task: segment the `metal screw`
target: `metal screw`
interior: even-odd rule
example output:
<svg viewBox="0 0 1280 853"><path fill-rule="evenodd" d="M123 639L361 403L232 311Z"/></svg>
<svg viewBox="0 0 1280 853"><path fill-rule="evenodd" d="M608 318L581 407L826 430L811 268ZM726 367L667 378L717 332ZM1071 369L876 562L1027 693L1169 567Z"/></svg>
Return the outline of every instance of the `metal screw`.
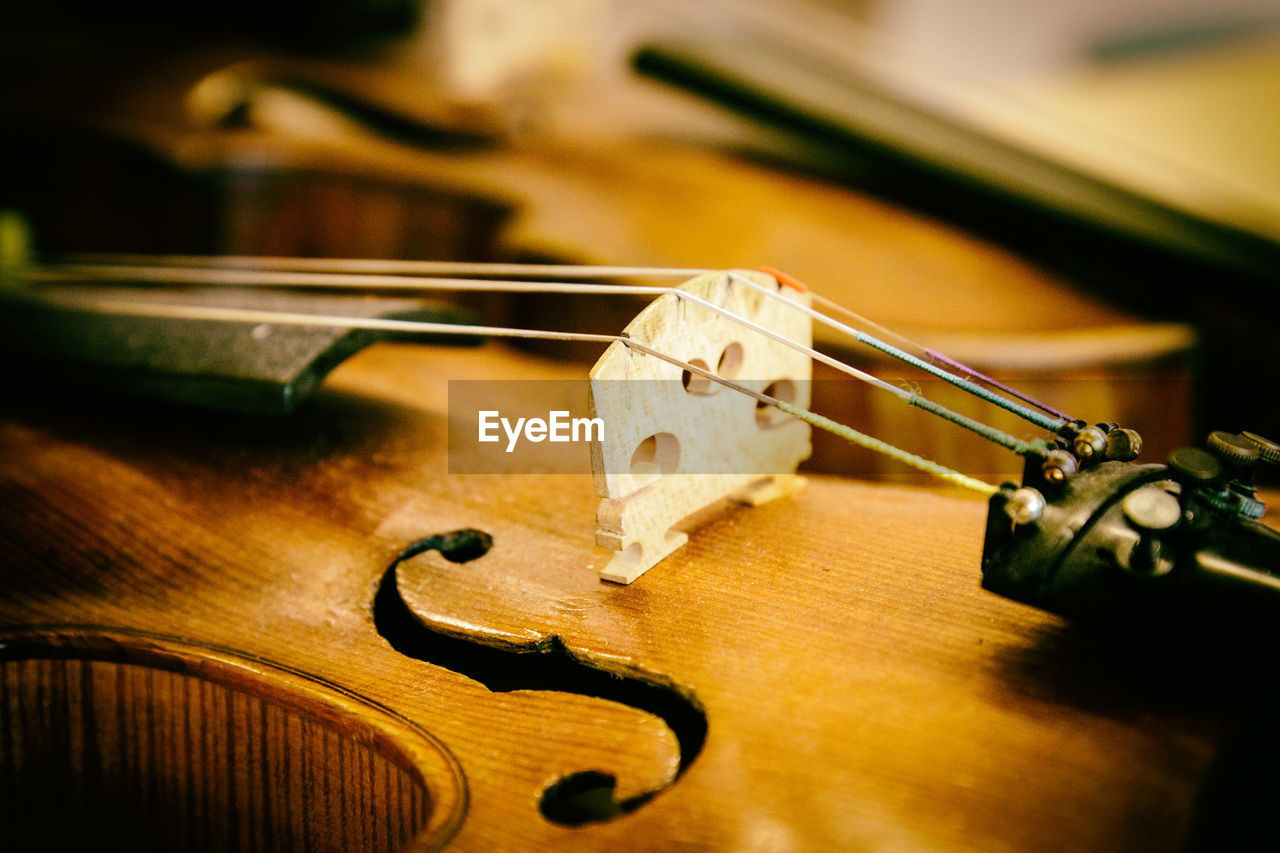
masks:
<svg viewBox="0 0 1280 853"><path fill-rule="evenodd" d="M1078 463L1074 456L1064 450L1056 449L1047 453L1041 466L1042 474L1046 482L1056 485L1062 484L1078 471Z"/></svg>
<svg viewBox="0 0 1280 853"><path fill-rule="evenodd" d="M1107 436L1102 430L1096 427L1085 427L1076 434L1072 443L1073 450L1080 461L1088 461L1105 453L1107 446Z"/></svg>
<svg viewBox="0 0 1280 853"><path fill-rule="evenodd" d="M1015 490L1009 497L1005 505L1005 511L1016 525L1023 525L1032 523L1040 519L1046 506L1045 498L1039 491L1028 487L1023 487Z"/></svg>
<svg viewBox="0 0 1280 853"><path fill-rule="evenodd" d="M1107 433L1106 448L1107 459L1118 461L1131 461L1140 455L1142 448L1142 439L1139 433L1134 430L1125 428L1116 428Z"/></svg>

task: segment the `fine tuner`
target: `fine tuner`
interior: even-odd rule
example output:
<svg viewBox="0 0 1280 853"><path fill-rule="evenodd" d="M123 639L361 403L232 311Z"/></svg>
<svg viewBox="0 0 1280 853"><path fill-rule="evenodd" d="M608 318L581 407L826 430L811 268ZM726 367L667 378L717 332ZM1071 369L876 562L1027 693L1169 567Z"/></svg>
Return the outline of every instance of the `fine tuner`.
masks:
<svg viewBox="0 0 1280 853"><path fill-rule="evenodd" d="M591 446L591 470L599 498L595 541L613 553L599 575L610 582L631 583L688 541L679 522L725 499L759 505L802 487L796 468L810 454L810 429L820 428L990 500L982 566L984 588L1044 609L1084 620L1216 619L1270 607L1280 588L1280 535L1258 522L1266 510L1253 485L1258 467L1280 462L1280 446L1253 433L1211 433L1206 450L1183 448L1164 465L1135 464L1143 445L1137 432L1113 423L1089 424L832 303L779 272L267 258L100 256L30 267L14 273L6 316L8 345L65 373L186 403L255 411L292 409L331 367L378 335L411 336L452 344L499 336L599 343L607 348L590 373L588 409L605 427ZM1024 460L1022 483L994 486L811 411L808 385L814 360L1019 454ZM442 292L514 292L654 298L621 333L576 332L479 325L455 307L405 299ZM1045 433L1029 440L1004 432L827 355L812 346L815 322L1022 418ZM634 282L682 279L679 285ZM373 301L359 293L395 294Z"/></svg>

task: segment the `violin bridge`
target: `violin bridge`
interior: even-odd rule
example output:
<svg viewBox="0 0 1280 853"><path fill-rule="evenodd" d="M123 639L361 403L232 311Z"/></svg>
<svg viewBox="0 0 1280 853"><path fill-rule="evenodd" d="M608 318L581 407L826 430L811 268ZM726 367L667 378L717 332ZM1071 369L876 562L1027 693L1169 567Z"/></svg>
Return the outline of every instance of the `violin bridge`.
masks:
<svg viewBox="0 0 1280 853"><path fill-rule="evenodd" d="M612 344L590 372L590 413L605 424L603 439L592 443L592 466L597 494L602 498L597 513L596 542L614 552L600 577L611 582L630 583L686 543L688 536L676 527L682 520L726 499L757 505L794 492L804 483L794 470L811 453L810 426L733 389L620 343ZM807 408L810 394L811 362L809 356L714 312L697 302L667 293L643 310L625 329L627 337L752 390ZM812 324L808 316L785 303L809 304L808 294L786 287L766 273L734 271L784 295L779 300L734 281L725 272L707 273L688 282L679 288L804 346L812 345Z"/></svg>

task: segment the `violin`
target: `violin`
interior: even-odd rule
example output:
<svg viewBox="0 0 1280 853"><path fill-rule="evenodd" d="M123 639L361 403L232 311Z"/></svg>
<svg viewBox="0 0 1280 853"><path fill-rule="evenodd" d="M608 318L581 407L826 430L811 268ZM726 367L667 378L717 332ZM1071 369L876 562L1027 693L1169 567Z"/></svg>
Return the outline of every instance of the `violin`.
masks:
<svg viewBox="0 0 1280 853"><path fill-rule="evenodd" d="M93 418L46 395L12 401L4 439L6 592L4 618L5 803L20 846L376 849L614 847L632 842L714 849L852 847L1168 846L1188 837L1216 753L1248 693L1201 660L1170 685L1170 671L977 586L987 504L946 493L822 477L776 501L695 517L683 544L627 586L599 580L609 552L591 536L597 503L588 476L450 472L446 377L568 376L575 368L490 345L462 351L384 342L339 364L300 417L281 422L93 398ZM714 372L683 361L683 369L726 381L723 359ZM642 346L636 325L613 346Z"/></svg>
<svg viewBox="0 0 1280 853"><path fill-rule="evenodd" d="M1126 635L1097 630L986 592L979 586L990 505L947 489L867 481L830 456L803 488L756 506L709 506L682 525L689 539L628 585L600 580L612 549L597 543L599 497L590 474L466 474L449 471L449 379L502 380L512 395L540 393L526 378L583 380L583 365L491 341L473 349L383 341L341 361L294 416L274 419L148 402L46 381L6 399L0 439L4 597L0 607L3 814L14 849L667 849L1155 849L1241 837L1258 824L1234 821L1244 797L1235 765L1269 749L1251 659L1180 644L1175 633ZM696 240L640 241L636 263L698 267L739 263L722 231L786 260L819 293L862 310L900 279L935 280L931 270L1028 294L1033 317L1129 321L1104 305L1054 311L1075 298L1037 269L933 223L751 164L727 165L737 196L716 196L701 183L724 158L696 150L680 167L637 145L632 176L609 191L660 196L636 228L642 236L699 230ZM587 185L611 183L587 150L564 149L408 157L376 144L272 143L234 133L213 143L222 169L241 151L248 175L270 151L292 181L323 158L330 167L377 166L373 188L407 172L458 193L443 170L521 197L498 206L515 221L494 238L501 256L616 263L628 254ZM493 327L544 328L550 311L571 331L592 314L591 334L617 335L627 323L601 318L595 303L560 294L556 299L469 304ZM240 224L226 247L255 254L298 222L280 214L297 203L263 213L264 230ZM837 420L902 440L842 381ZM1180 360L1190 342L1175 329L1119 369ZM1025 343L996 295L997 310L957 323ZM807 218L759 218L791 196L819 209ZM926 431L912 446L946 462L965 461ZM934 299L932 324L974 301ZM582 203L565 206L546 188L549 174ZM1002 381L1059 356L1003 367ZM1112 348L1091 369L1117 364ZM1167 388L1186 390L1180 367ZM928 254L902 247L931 240Z"/></svg>

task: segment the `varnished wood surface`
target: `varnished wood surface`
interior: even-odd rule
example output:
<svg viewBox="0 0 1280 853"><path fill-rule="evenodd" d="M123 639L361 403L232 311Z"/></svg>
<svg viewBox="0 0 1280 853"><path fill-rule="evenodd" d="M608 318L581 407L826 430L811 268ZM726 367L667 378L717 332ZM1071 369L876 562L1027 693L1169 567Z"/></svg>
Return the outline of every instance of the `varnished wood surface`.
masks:
<svg viewBox="0 0 1280 853"><path fill-rule="evenodd" d="M627 588L600 583L595 574L608 553L592 545L595 501L589 477L463 476L447 474L443 391L446 376L526 376L530 365L488 350L464 354L383 344L340 368L313 406L292 421L268 423L88 400L9 399L0 433L0 629L63 622L155 632L277 663L378 706L424 730L459 769L466 802L449 849L863 849L1098 850L1171 849L1185 838L1218 744L1238 714L1242 691L1207 665L1179 666L982 592L978 569L985 504L943 493L818 478L802 494L757 509L737 508L703 519L685 549ZM542 650L609 674L666 691L678 728L702 715L706 739L670 728L657 714L591 696L533 689L493 692L476 679L403 653L469 663L449 638L488 648ZM573 828L540 814L539 798L560 779L585 770L615 775L620 800L660 791L629 814ZM489 533L493 546L475 559L450 563L431 550L389 569L409 543L465 527ZM388 583L412 618L392 636L386 620ZM275 682L261 688L290 707L309 705L294 687ZM572 369L540 365L539 376Z"/></svg>
<svg viewBox="0 0 1280 853"><path fill-rule="evenodd" d="M1044 398L1076 418L1122 422L1140 430L1157 456L1187 442L1195 404L1191 387L1198 341L1186 326L1154 324L1093 296L1013 253L951 225L859 193L706 144L689 109L644 111L679 99L601 91L578 118L484 145L398 136L296 88L257 90L251 85L217 111L204 96L235 71L241 51L147 60L117 83L112 98L67 115L25 88L0 98L28 114L57 116L43 131L16 122L6 149L32 169L15 177L14 204L31 211L42 246L53 251L116 250L483 260L534 259L571 262L783 269L835 301L996 376L1040 382ZM952 431L905 419L856 387L826 409L879 435L909 435L919 452L958 467L1001 475L981 442L955 441ZM485 318L514 325L614 333L642 307L631 299L502 298L484 303ZM897 380L902 372L819 325L814 334L830 351ZM876 460L838 455L824 446L818 456L844 475L884 475ZM344 90L353 82L335 67L331 89ZM583 354L559 342L550 351L559 356Z"/></svg>
<svg viewBox="0 0 1280 853"><path fill-rule="evenodd" d="M587 141L535 140L505 148L452 152L424 151L359 132L317 139L289 126L276 133L178 130L125 125L121 150L62 151L64 142L34 145L50 176L32 193L43 246L52 250L132 249L278 255L491 259L530 258L571 262L780 268L800 278L817 293L1007 381L1030 387L1038 397L1084 421L1117 421L1139 430L1157 458L1191 440L1197 337L1184 325L1147 323L1081 293L1016 256L945 225L858 194L721 153L654 139L618 141L600 147ZM916 451L953 466L996 476L1017 473L999 466L985 443L904 413L894 399L854 386L824 399L817 388L820 409L877 435L909 436ZM471 300L489 322L525 327L616 333L643 307L643 299L617 298L502 297ZM813 333L825 351L893 381L919 378L819 324ZM812 463L850 477L892 473L875 458L851 456L827 444ZM558 342L541 345L547 355L594 360L599 350ZM973 401L939 387L948 404L973 416L989 417ZM136 192L140 173L147 200L133 215L121 216L120 206ZM993 413L1001 428L1022 433L1022 422ZM81 164L72 174L60 158Z"/></svg>
<svg viewBox="0 0 1280 853"><path fill-rule="evenodd" d="M3 634L5 660L0 663L0 777L6 794L1 805L8 849L36 849L417 851L437 848L455 832L466 808L462 776L447 752L411 723L313 680L215 648L188 645L155 634L42 626Z"/></svg>

